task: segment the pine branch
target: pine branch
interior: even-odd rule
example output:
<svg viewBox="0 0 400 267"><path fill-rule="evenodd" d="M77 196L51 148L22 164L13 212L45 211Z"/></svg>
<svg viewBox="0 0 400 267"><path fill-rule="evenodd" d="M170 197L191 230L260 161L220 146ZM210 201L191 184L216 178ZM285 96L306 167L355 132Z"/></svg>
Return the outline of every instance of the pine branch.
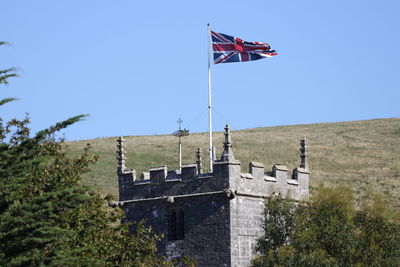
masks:
<svg viewBox="0 0 400 267"><path fill-rule="evenodd" d="M0 70L0 84L8 84L8 78L14 77L18 77L18 75L14 72L18 70L15 68L8 68L10 69ZM10 73L11 72L13 73Z"/></svg>
<svg viewBox="0 0 400 267"><path fill-rule="evenodd" d="M9 72L14 72L18 70L15 68L7 68L9 69L1 70L0 69L0 74L5 74Z"/></svg>
<svg viewBox="0 0 400 267"><path fill-rule="evenodd" d="M8 80L6 79L13 77L17 77L18 75L14 73L13 74L9 74L1 76L0 77L0 84L8 84Z"/></svg>
<svg viewBox="0 0 400 267"><path fill-rule="evenodd" d="M67 120L60 122L55 125L48 128L37 133L34 139L39 142L42 140L43 140L48 136L65 128L75 123L83 120L90 115L84 114L80 114L82 115L75 116L67 119Z"/></svg>
<svg viewBox="0 0 400 267"><path fill-rule="evenodd" d="M3 98L5 99L1 99L0 102L0 106L6 104L6 103L18 100L17 98Z"/></svg>

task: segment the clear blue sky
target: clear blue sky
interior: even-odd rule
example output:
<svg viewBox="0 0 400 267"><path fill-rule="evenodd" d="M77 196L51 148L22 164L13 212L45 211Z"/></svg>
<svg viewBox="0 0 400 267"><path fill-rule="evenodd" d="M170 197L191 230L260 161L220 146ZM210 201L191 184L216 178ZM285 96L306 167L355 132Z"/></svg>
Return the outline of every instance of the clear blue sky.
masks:
<svg viewBox="0 0 400 267"><path fill-rule="evenodd" d="M267 42L280 54L276 57L250 62L213 65L212 70L213 77L214 128L221 132L225 123L231 123L234 130L262 126L267 126L399 117L400 81L400 1L343 0L333 1L207 1L103 1L99 0L71 1L11 1L2 2L0 12L0 39L12 43L11 47L0 47L0 69L12 66L20 68L20 78L12 80L9 86L1 87L1 97L17 97L21 100L2 107L2 117L22 117L26 111L31 115L33 131L37 131L73 115L91 114L87 120L65 130L67 140L89 139L99 137L126 135L168 134L176 130L179 116L184 121L183 126L194 132L207 131L207 22L211 23L213 30L242 38L247 41Z"/></svg>

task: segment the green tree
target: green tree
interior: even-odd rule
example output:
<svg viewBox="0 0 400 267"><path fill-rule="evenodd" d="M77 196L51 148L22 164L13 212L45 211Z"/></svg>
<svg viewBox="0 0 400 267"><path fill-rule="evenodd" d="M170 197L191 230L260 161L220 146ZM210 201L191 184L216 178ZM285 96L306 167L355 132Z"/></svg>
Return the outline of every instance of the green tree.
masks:
<svg viewBox="0 0 400 267"><path fill-rule="evenodd" d="M373 195L371 199L363 204L363 207L355 214L354 221L358 230L357 241L358 249L361 253L358 256L359 261L369 266L400 266L400 218L399 214L390 209L390 203L378 195Z"/></svg>
<svg viewBox="0 0 400 267"><path fill-rule="evenodd" d="M268 256L258 258L257 261L254 261L254 265L258 266L263 265L273 265L273 263L279 261L282 253L286 254L291 252L289 251L281 251L280 248L285 247L290 244L291 240L290 240L295 222L295 216L301 206L295 205L292 200L282 198L280 195L272 198L268 199L264 211L264 219L263 228L264 232L263 237L258 240L256 250L262 255L266 255Z"/></svg>
<svg viewBox="0 0 400 267"><path fill-rule="evenodd" d="M84 149L82 154L72 158L68 156L67 149L63 139L57 138L57 133L72 124L85 119L86 115L80 115L68 119L44 130L31 137L28 115L23 120L13 119L4 123L0 116L0 266L149 266L167 266L171 264L156 255L156 243L159 238L141 223L137 224L135 233L129 233L128 224L120 224L123 214L121 209L108 207L109 196L103 198L89 189L80 185L80 176L89 170L89 166L96 161L97 157L91 154L89 145ZM17 76L14 67L0 71L0 84L7 84L9 78ZM15 100L14 98L6 98L0 101L0 106ZM0 45L6 44L0 41Z"/></svg>
<svg viewBox="0 0 400 267"><path fill-rule="evenodd" d="M387 204L380 198L375 197L362 204L361 208L356 208L353 196L350 190L344 187L339 187L334 189L326 188L320 188L309 201L299 203L279 198L273 198L266 203L263 226L266 234L259 239L256 247L257 255L252 262L252 266L400 266L400 216L389 208Z"/></svg>

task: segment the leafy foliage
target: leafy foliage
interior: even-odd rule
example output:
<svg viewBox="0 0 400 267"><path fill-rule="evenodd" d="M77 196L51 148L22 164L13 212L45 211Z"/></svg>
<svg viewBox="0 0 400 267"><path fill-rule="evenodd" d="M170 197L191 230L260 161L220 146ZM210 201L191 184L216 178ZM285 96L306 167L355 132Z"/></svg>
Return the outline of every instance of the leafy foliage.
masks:
<svg viewBox="0 0 400 267"><path fill-rule="evenodd" d="M265 235L258 240L256 250L258 254L252 262L253 266L400 266L400 215L389 209L387 203L380 198L375 196L370 198L361 208L356 208L353 196L349 189L342 186L334 189L320 188L308 202L298 203L277 197L268 201L264 214L264 225Z"/></svg>
<svg viewBox="0 0 400 267"><path fill-rule="evenodd" d="M295 216L298 206L293 205L292 201L288 199L284 199L279 196L272 198L268 199L267 207L264 211L265 222L263 225L264 235L262 239L260 239L257 245L257 250L263 253L266 253L270 250L274 250L283 245L287 245L289 240L290 235L293 230L295 220Z"/></svg>
<svg viewBox="0 0 400 267"><path fill-rule="evenodd" d="M57 138L57 132L83 119L86 115L75 116L39 132L31 138L28 114L23 120L13 119L5 123L0 117L0 266L155 266L167 266L171 264L156 256L156 243L159 237L141 223L136 224L136 233L129 233L128 224L120 224L123 214L122 210L111 208L107 205L108 197L103 198L88 188L80 186L80 176L89 170L89 165L97 161L97 157L91 154L89 145L84 148L83 153L73 158L69 157L63 139ZM14 67L0 71L0 83L7 84L9 78L16 76ZM15 101L14 97L0 100L0 105Z"/></svg>

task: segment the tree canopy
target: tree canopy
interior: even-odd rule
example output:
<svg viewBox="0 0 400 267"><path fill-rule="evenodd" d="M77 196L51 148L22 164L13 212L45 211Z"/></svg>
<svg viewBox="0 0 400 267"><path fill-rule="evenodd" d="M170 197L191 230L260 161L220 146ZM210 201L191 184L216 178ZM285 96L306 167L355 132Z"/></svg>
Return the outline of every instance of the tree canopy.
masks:
<svg viewBox="0 0 400 267"><path fill-rule="evenodd" d="M352 193L348 188L340 187L336 188L320 188L308 202L296 202L278 197L270 198L265 206L263 226L264 230L264 236L258 240L256 248L257 255L252 262L252 266L400 266L400 215L391 209L387 202L382 197L374 196L362 203L360 207L356 207Z"/></svg>

